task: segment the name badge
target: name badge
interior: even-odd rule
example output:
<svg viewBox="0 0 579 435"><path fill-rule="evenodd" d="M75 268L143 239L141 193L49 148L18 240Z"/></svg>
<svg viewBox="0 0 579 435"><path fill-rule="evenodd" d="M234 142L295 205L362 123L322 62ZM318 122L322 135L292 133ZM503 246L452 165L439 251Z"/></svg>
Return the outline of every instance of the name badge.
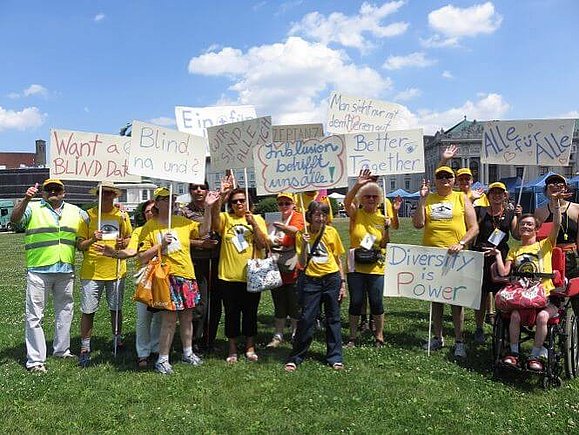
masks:
<svg viewBox="0 0 579 435"><path fill-rule="evenodd" d="M488 239L488 242L495 246L499 246L497 245L503 240L506 235L506 233L498 229L495 229L491 234Z"/></svg>
<svg viewBox="0 0 579 435"><path fill-rule="evenodd" d="M364 237L360 243L360 246L364 248L369 250L373 248L374 242L376 241L377 237L371 234L367 233Z"/></svg>

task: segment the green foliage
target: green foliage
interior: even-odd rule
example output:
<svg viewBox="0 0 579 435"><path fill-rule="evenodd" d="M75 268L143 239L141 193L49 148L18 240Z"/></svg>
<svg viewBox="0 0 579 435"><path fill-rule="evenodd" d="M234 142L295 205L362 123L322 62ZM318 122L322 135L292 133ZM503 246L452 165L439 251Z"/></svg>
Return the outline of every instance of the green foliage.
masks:
<svg viewBox="0 0 579 435"><path fill-rule="evenodd" d="M78 368L76 361L48 357L46 375L28 374L24 368L24 296L25 282L23 236L19 234L0 234L0 250L4 253L0 283L0 297L3 309L0 318L0 402L3 433L185 433L412 433L575 433L579 424L579 381L566 381L560 389L543 391L537 377L515 375L496 380L492 376L490 345L476 347L472 340L474 322L472 310L466 310L465 328L468 357L462 364L452 360L452 323L448 307L443 321L449 347L428 356L420 347L428 332L429 303L423 301L386 298L385 347L375 350L371 333L362 334L358 347L344 350L346 370L335 372L324 364L324 331L317 332L306 361L292 374L283 372L283 363L290 350L289 342L276 349L265 349L273 331L273 312L270 293L261 296L257 339L260 362L251 364L243 359L233 367L226 364L227 346L221 327L218 337L219 351L206 357L204 366L193 367L180 363L181 348L177 330L171 356L175 373L166 377L147 371L136 371L134 346L135 308L130 297L134 289L132 279L127 279L124 306L124 335L129 349L114 358L111 351L110 318L104 297L96 314L93 335L93 365L86 369ZM422 232L413 230L408 219L402 219L401 229L392 233L395 242L418 243ZM72 329L72 351L79 353L79 280L75 284L75 317ZM54 313L49 298L44 323L49 350L53 333ZM334 223L348 248L347 219L335 218ZM343 337L348 336L347 300L342 305ZM127 277L135 272L131 261ZM485 331L489 335L492 329L486 324Z"/></svg>
<svg viewBox="0 0 579 435"><path fill-rule="evenodd" d="M339 210L339 206L337 200L334 198L328 197L331 207L333 216L335 216L337 215Z"/></svg>
<svg viewBox="0 0 579 435"><path fill-rule="evenodd" d="M255 206L255 213L258 214L263 214L267 212L274 212L278 211L277 201L275 196L271 196L273 197L267 197L259 201Z"/></svg>

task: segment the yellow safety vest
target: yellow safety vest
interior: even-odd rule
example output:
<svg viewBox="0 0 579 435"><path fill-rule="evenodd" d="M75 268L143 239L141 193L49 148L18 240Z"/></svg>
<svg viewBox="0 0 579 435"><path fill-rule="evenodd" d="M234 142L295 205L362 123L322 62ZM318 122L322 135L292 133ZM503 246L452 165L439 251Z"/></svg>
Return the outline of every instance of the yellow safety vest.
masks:
<svg viewBox="0 0 579 435"><path fill-rule="evenodd" d="M75 241L81 218L78 207L67 203L62 209L62 214L56 223L53 213L46 204L35 202L29 205L31 209L31 218L26 229L25 244L27 267L33 268L52 265L60 262L74 264L75 258Z"/></svg>

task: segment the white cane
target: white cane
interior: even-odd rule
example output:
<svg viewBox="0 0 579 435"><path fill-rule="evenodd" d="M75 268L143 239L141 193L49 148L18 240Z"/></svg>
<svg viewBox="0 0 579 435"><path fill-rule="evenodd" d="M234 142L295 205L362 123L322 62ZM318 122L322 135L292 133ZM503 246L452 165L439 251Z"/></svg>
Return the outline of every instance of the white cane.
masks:
<svg viewBox="0 0 579 435"><path fill-rule="evenodd" d="M119 259L117 254L116 265L115 292L115 308L116 306L115 315L114 336L113 340L114 354L115 359L117 355L118 342L119 328L120 294L119 290L120 270L121 260ZM123 229L123 225L125 216L123 211L121 211L121 217L119 233L120 237L123 237L124 234Z"/></svg>

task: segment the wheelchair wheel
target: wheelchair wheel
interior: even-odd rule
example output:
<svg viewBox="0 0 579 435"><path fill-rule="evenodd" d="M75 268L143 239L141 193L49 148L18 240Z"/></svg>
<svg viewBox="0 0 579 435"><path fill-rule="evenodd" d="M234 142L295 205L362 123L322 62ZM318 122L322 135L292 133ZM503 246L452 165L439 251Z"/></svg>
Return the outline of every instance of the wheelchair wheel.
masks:
<svg viewBox="0 0 579 435"><path fill-rule="evenodd" d="M578 332L579 325L577 317L574 311L569 307L567 308L564 328L565 340L564 338L563 348L564 362L566 375L571 379L579 375L579 330Z"/></svg>
<svg viewBox="0 0 579 435"><path fill-rule="evenodd" d="M561 329L557 326L550 326L548 330L547 340L548 344L548 357L545 366L545 371L543 379L543 388L558 387L562 385L561 374L563 370L561 366L561 354L557 345L558 337L560 340L561 334Z"/></svg>

